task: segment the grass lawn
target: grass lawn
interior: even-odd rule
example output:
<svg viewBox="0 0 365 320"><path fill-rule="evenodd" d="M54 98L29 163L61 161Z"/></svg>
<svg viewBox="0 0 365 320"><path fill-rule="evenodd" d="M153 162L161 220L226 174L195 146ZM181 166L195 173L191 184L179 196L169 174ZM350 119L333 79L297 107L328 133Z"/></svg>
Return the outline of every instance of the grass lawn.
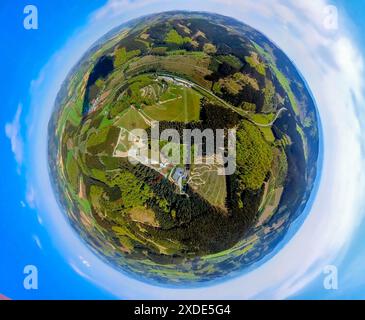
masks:
<svg viewBox="0 0 365 320"><path fill-rule="evenodd" d="M271 127L259 127L259 128L263 135L266 141L272 143L276 141L274 140L276 140L272 130Z"/></svg>
<svg viewBox="0 0 365 320"><path fill-rule="evenodd" d="M304 153L306 160L308 157L308 144L306 138L306 136L302 128L297 124L296 128L301 137L303 144Z"/></svg>
<svg viewBox="0 0 365 320"><path fill-rule="evenodd" d="M263 125L267 125L271 123L274 119L275 118L275 114L271 113L272 114L256 114L250 115L250 118L257 124ZM263 127L259 126L259 128L263 135L266 141L270 142L271 143L275 142L275 137L274 135L271 127Z"/></svg>
<svg viewBox="0 0 365 320"><path fill-rule="evenodd" d="M150 106L144 107L143 111L150 117L158 121L168 121L189 122L199 120L200 112L200 101L201 95L191 88L179 87L173 91L177 98L170 100L166 100L161 103Z"/></svg>
<svg viewBox="0 0 365 320"><path fill-rule="evenodd" d="M114 125L115 126L124 128L130 131L134 130L135 129L147 129L149 126L146 122L145 120L136 109L131 108L125 112L121 117L119 120L118 119Z"/></svg>
<svg viewBox="0 0 365 320"><path fill-rule="evenodd" d="M130 217L133 221L137 222L154 227L159 227L159 223L156 219L154 211L147 209L143 207L136 207L131 209L130 213Z"/></svg>
<svg viewBox="0 0 365 320"><path fill-rule="evenodd" d="M275 116L276 115L272 113L270 114L254 114L250 116L252 120L256 123L264 125L268 125L269 124L274 120Z"/></svg>

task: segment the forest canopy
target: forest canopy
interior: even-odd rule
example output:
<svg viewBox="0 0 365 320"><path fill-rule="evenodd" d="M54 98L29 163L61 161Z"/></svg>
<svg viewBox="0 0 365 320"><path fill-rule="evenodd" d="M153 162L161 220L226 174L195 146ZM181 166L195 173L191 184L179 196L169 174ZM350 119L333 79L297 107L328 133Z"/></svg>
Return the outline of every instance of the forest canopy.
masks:
<svg viewBox="0 0 365 320"><path fill-rule="evenodd" d="M272 151L270 146L264 139L260 130L253 124L248 121L243 121L240 126L237 132L237 173L240 183L240 188L245 189L256 190L260 189L271 167L273 159Z"/></svg>

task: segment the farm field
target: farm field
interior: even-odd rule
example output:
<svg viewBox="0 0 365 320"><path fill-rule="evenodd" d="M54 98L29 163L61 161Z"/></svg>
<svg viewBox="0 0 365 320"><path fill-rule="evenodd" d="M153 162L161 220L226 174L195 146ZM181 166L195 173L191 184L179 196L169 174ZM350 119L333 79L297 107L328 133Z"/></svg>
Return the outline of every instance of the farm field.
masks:
<svg viewBox="0 0 365 320"><path fill-rule="evenodd" d="M275 118L275 114L271 113L269 114L249 114L249 118L258 126L264 137L267 142L272 143L276 140L272 130L272 125L270 125Z"/></svg>
<svg viewBox="0 0 365 320"><path fill-rule="evenodd" d="M225 211L225 203L227 195L226 180L226 176L219 176L216 166L201 164L203 165L194 165L191 171L190 180L189 182L192 188L213 205L221 208Z"/></svg>
<svg viewBox="0 0 365 320"><path fill-rule="evenodd" d="M143 110L148 116L158 121L169 121L188 122L195 121L199 120L200 110L200 100L202 97L198 92L191 88L183 87L175 87L170 89L176 97L167 100L163 100L157 104L152 105L144 107Z"/></svg>
<svg viewBox="0 0 365 320"><path fill-rule="evenodd" d="M135 129L147 129L149 126L147 122L146 124L146 120L137 109L133 108L129 108L125 113L121 115L121 116L114 124L114 126L127 129L129 131L131 131Z"/></svg>
<svg viewBox="0 0 365 320"><path fill-rule="evenodd" d="M182 55L171 55L163 57L148 55L135 62L130 63L127 72L128 75L132 75L143 71L147 72L152 69L157 68L162 71L183 75L206 88L210 89L211 85L210 81L206 80L206 77L212 73L209 69L210 61L210 56L202 54L200 55L194 54L186 54Z"/></svg>

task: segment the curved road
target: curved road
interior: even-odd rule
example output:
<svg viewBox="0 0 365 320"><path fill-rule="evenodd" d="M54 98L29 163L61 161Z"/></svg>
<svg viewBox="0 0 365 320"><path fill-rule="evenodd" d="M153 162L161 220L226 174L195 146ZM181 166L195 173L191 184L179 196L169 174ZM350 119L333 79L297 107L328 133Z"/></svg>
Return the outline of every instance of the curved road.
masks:
<svg viewBox="0 0 365 320"><path fill-rule="evenodd" d="M234 106L230 105L229 103L217 96L212 92L208 90L200 85L189 80L183 79L178 77L174 75L172 75L166 72L167 73L157 73L157 75L169 77L175 80L176 81L183 83L188 84L192 87L196 87L215 98L227 107L231 109L242 116L244 116L244 114L243 114L237 110ZM260 127L271 127L276 121L280 116L282 112L287 111L287 108L283 107L277 113L274 119L268 124L261 124L257 123L251 119L249 118L248 114L245 115L251 122Z"/></svg>
<svg viewBox="0 0 365 320"><path fill-rule="evenodd" d="M252 122L256 125L260 127L270 127L274 124L281 114L282 112L287 111L287 108L284 107L280 109L277 113L275 118L268 124L261 124L257 123L251 119Z"/></svg>

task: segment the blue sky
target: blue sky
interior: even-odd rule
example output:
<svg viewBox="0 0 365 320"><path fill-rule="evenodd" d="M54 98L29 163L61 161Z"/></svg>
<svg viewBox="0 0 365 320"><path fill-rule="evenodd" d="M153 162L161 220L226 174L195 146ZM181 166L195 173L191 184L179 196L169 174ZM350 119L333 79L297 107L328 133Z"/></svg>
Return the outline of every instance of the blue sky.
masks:
<svg viewBox="0 0 365 320"><path fill-rule="evenodd" d="M66 73L90 44L114 25L146 13L176 8L193 9L203 9L234 16L265 32L280 45L280 39L275 33L280 26L274 24L276 17L267 14L264 6L267 1L261 6L253 1L216 0L208 1L118 1L57 1L57 5L53 2L44 0L32 1L39 9L39 30L24 30L23 25L23 9L29 2L4 0L0 5L1 37L4 46L0 53L1 69L6 76L1 79L2 112L0 116L0 142L2 147L1 170L2 174L1 195L4 204L0 219L0 233L2 242L0 248L0 293L15 299L29 299L126 298L141 297L146 287L116 274L90 253L76 237L51 203L53 197L40 181L45 174L35 154L37 145L42 145L38 125L44 124L52 104L52 93L56 92ZM245 280L257 289L257 293L249 287L234 292L236 298L254 297L273 298L323 298L364 297L361 271L364 267L361 261L365 247L359 244L365 231L360 213L354 218L362 204L355 202L363 195L352 191L360 185L361 177L349 177L344 184L350 194L345 193L340 187L331 189L328 185L336 185L346 177L345 167L350 165L355 170L363 158L358 138L363 133L358 118L362 110L351 111L361 99L363 75L359 71L365 46L365 39L359 36L365 31L365 20L362 15L365 10L365 2L340 0L330 2L340 7L340 29L335 35L317 32L316 27L317 20L313 22L313 35L306 37L305 31L297 29L306 44L313 47L305 50L293 41L293 46L284 49L295 62L308 81L323 115L325 131L338 132L339 140L334 143L328 135L327 160L339 152L334 146L344 146L342 155L338 155L338 162L342 161L333 177L325 176L319 201L303 229L283 253L289 255L294 244L303 244L306 237L305 231L322 222L323 230L317 240L321 243L311 256L306 256L301 271L295 274L288 266L285 274L277 276L279 284L267 276L266 283L259 283L254 273ZM324 291L318 264L323 257L329 263L335 261L342 272L343 288L335 292ZM319 8L303 5L308 12L308 17L296 7L302 1L279 0L277 7L286 5L285 10L276 12L288 21L286 26L296 26L297 21L309 21ZM39 290L28 291L23 288L23 267L30 264L35 265L39 268ZM198 297L202 291L165 291L160 288L151 288L146 298L162 298L168 296L188 298ZM340 64L335 72L327 64L330 56L340 52L348 64ZM348 219L344 220L325 200L332 200L334 209L338 193L343 204L352 204L342 209ZM327 43L328 48L322 60L317 56L320 42ZM266 268L279 268L281 262L279 254ZM217 293L219 289L212 288L205 292L207 297L223 297ZM291 40L290 28L284 28L281 36ZM325 222L324 218L338 221L341 226L337 231L336 224ZM13 139L12 143L5 133L7 124ZM63 226L61 231L54 229L55 221ZM316 70L312 64L315 56L317 66L325 71ZM342 116L340 108L346 105L349 109ZM258 14L249 16L243 10L252 10ZM351 136L347 128L359 129ZM69 253L71 247L79 248L78 252ZM102 269L105 276L95 279ZM353 155L352 161L345 157L347 153ZM251 3L242 5L242 10L236 3ZM345 119L339 125L338 118ZM349 95L354 97L351 105ZM330 100L334 92L338 95ZM299 270L294 264L292 269Z"/></svg>

